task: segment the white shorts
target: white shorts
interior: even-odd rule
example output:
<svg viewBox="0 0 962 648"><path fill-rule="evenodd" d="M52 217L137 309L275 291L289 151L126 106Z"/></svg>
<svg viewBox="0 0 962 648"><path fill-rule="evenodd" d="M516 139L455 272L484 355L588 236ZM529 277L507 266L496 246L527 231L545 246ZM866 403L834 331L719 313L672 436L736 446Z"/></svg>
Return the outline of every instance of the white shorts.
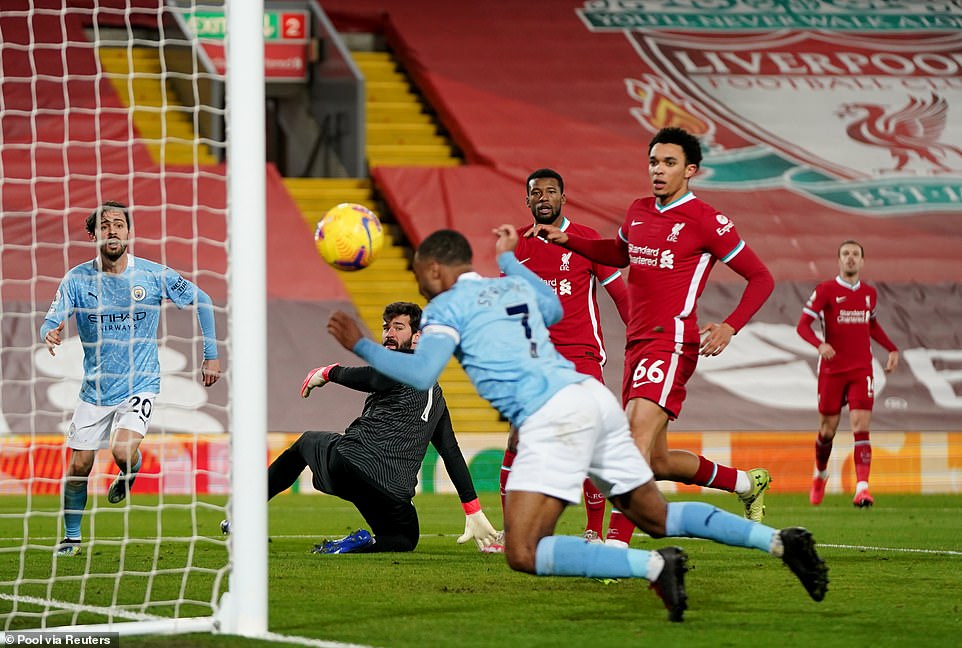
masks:
<svg viewBox="0 0 962 648"><path fill-rule="evenodd" d="M574 503L580 500L586 474L606 497L624 494L652 480L653 473L632 439L626 415L614 395L597 380L587 380L562 388L541 408L526 419L519 429L518 451L505 490L537 492Z"/></svg>
<svg viewBox="0 0 962 648"><path fill-rule="evenodd" d="M116 405L108 406L99 406L81 401L75 411L67 433L67 447L78 450L96 450L109 447L114 431L119 428L131 430L142 437L146 435L149 425L156 393L139 393Z"/></svg>

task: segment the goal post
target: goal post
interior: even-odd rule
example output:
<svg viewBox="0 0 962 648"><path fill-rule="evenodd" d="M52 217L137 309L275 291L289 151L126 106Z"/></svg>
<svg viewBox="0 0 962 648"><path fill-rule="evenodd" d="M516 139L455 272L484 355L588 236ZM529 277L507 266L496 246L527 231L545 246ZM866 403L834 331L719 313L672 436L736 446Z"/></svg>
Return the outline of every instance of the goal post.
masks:
<svg viewBox="0 0 962 648"><path fill-rule="evenodd" d="M5 0L0 15L0 123L0 241L3 247L0 302L3 353L0 357L0 632L43 630L148 634L204 632L268 637L267 520L267 426L266 211L263 0L124 2L120 0ZM142 448L143 466L128 498L108 505L105 495L118 470L108 450L99 450L89 477L82 521L83 553L68 558L53 552L64 532L62 496L68 451L63 440L78 400L84 350L71 315L57 357L51 359L38 331L66 271L97 256L98 248L84 239L85 216L109 199L129 205L132 241L127 253L170 267L211 295L224 376L209 392L198 384L204 337L194 308L160 307L158 334L162 386ZM225 64L221 71L199 67L204 47L187 28L190 15L222 13ZM233 533L223 538L218 522L229 517ZM209 92L210 82L226 87L226 95Z"/></svg>
<svg viewBox="0 0 962 648"><path fill-rule="evenodd" d="M265 123L264 93L263 0L234 0L227 10L227 37L228 71L227 82L229 211L231 215L230 242L231 273L230 294L232 308L230 330L236 348L244 351L232 355L232 405L233 417L231 518L233 527L231 538L232 577L222 616L224 632L249 636L267 632L267 479L264 464L267 453L267 391L266 254ZM244 71L231 75L232 70Z"/></svg>

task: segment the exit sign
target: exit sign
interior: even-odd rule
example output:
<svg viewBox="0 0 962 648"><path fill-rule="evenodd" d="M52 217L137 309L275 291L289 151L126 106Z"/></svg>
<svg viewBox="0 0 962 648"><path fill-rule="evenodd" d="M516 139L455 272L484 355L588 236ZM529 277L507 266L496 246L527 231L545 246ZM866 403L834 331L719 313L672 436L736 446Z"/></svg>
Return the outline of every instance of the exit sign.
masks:
<svg viewBox="0 0 962 648"><path fill-rule="evenodd" d="M268 10L264 12L263 27L265 46L265 78L270 81L301 80L306 79L307 67L308 15L306 10ZM219 73L224 74L226 67L223 41L226 34L226 17L224 11L184 11L184 18L190 31L197 37L212 60Z"/></svg>
<svg viewBox="0 0 962 648"><path fill-rule="evenodd" d="M307 41L307 11L288 11L268 10L264 12L263 29L265 41L271 42L282 41ZM185 12L184 17L189 29L201 40L222 40L226 33L226 17L224 11L201 11Z"/></svg>

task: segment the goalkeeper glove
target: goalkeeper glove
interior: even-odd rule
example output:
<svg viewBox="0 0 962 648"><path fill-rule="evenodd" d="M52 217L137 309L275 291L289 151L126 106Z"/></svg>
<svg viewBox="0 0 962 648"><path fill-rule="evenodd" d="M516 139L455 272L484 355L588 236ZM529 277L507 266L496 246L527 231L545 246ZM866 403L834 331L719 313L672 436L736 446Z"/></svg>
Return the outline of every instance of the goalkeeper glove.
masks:
<svg viewBox="0 0 962 648"><path fill-rule="evenodd" d="M339 366L338 362L326 366L315 368L308 373L302 384L300 394L302 398L307 398L312 389L324 386L329 380L329 373L335 367Z"/></svg>
<svg viewBox="0 0 962 648"><path fill-rule="evenodd" d="M466 543L469 539L474 539L479 551L487 553L494 552L503 552L503 547L500 543L500 533L495 530L484 514L477 499L470 502L461 504L466 514L465 531L456 541L460 544Z"/></svg>

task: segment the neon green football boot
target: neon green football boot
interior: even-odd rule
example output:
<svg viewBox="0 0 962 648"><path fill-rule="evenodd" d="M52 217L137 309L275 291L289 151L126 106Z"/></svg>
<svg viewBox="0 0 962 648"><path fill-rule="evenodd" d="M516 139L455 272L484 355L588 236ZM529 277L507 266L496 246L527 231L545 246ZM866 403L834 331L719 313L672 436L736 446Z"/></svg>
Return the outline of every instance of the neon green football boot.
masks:
<svg viewBox="0 0 962 648"><path fill-rule="evenodd" d="M738 495L745 508L744 516L748 519L761 523L765 516L764 493L770 487L771 479L769 472L763 468L756 468L746 472L753 483L753 488L749 493L742 495Z"/></svg>

